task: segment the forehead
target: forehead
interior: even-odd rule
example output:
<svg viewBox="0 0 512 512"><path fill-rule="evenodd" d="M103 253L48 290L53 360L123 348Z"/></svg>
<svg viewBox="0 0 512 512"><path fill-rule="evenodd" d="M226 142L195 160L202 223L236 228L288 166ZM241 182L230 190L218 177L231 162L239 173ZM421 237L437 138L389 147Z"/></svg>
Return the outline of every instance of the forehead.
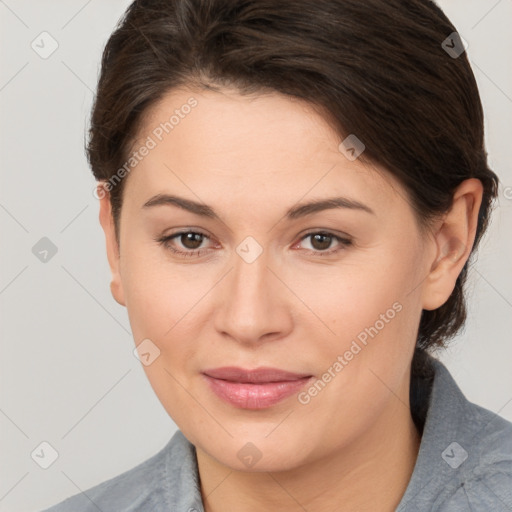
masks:
<svg viewBox="0 0 512 512"><path fill-rule="evenodd" d="M160 141L160 134L171 145L186 144L193 141L195 147L199 146L204 152L208 151L213 158L218 154L229 154L233 159L238 155L259 152L259 162L266 157L274 162L282 155L291 154L296 158L317 158L325 155L326 150L337 153L338 135L329 127L324 119L315 111L315 107L302 100L275 92L265 92L260 94L242 95L233 89L224 89L219 92L190 90L180 88L170 92L146 113L140 135L143 137L152 133Z"/></svg>
<svg viewBox="0 0 512 512"><path fill-rule="evenodd" d="M175 188L202 196L206 194L210 202L222 201L227 193L238 196L243 204L251 197L264 198L273 203L293 200L309 194L314 196L337 193L367 201L384 208L401 197L400 186L392 176L383 169L358 160L350 161L338 148L343 139L310 104L299 99L275 93L244 96L230 89L220 92L191 90L184 88L171 91L145 114L133 151L137 151L145 145L151 148L144 157L135 162L129 177L131 193L141 197L168 191Z"/></svg>

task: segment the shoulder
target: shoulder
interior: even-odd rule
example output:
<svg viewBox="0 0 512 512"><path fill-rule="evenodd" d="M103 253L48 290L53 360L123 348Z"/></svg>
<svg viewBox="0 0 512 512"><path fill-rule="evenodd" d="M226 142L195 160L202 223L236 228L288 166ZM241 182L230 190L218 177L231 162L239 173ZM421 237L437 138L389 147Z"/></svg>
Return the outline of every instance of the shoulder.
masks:
<svg viewBox="0 0 512 512"><path fill-rule="evenodd" d="M409 485L397 511L422 510L441 512L476 511L512 511L512 423L495 413L467 400L446 367L435 359L435 375L431 394L428 400L428 410L417 461Z"/></svg>
<svg viewBox="0 0 512 512"><path fill-rule="evenodd" d="M454 463L451 490L440 502L438 508L439 512L464 510L485 511L490 510L496 512L512 510L512 424L497 414L472 403L467 402L464 420L471 422L465 434L458 446L454 444L452 448L444 453L445 460L460 458L460 467L458 461Z"/></svg>
<svg viewBox="0 0 512 512"><path fill-rule="evenodd" d="M173 498L171 484L180 475L180 465L190 461L190 446L181 432L177 431L164 448L148 459L136 466L114 477L84 491L76 494L41 512L96 512L100 510L104 512L129 512L142 511L161 512L170 510L170 503Z"/></svg>

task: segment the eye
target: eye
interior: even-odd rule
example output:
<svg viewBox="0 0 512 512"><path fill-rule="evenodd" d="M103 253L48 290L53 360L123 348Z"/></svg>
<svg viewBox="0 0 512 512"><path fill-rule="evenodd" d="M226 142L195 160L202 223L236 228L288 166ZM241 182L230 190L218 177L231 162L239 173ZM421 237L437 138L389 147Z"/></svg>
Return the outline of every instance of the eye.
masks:
<svg viewBox="0 0 512 512"><path fill-rule="evenodd" d="M174 234L161 237L156 240L158 242L167 249L176 254L187 257L202 255L205 249L199 247L204 240L210 238L205 234L198 231L186 230L188 231L182 231ZM175 238L181 243L185 250L175 247L174 242Z"/></svg>
<svg viewBox="0 0 512 512"><path fill-rule="evenodd" d="M307 239L311 239L310 244L314 250L305 249L307 254L322 256L331 255L340 251L352 245L352 240L349 238L345 238L329 232L323 231L314 231L316 232L311 232L302 237L299 243ZM333 240L337 242L337 245L333 248L329 249L332 245Z"/></svg>
<svg viewBox="0 0 512 512"><path fill-rule="evenodd" d="M200 245L211 237L199 231L190 230L186 230L157 238L156 241L175 254L186 257L198 257L209 250ZM326 231L316 231L308 233L302 237L299 243L307 239L311 239L311 243L312 249L305 249L307 254L322 256L331 255L340 251L352 244L352 240ZM329 249L333 241L338 242L336 247ZM183 249L175 246L177 240Z"/></svg>

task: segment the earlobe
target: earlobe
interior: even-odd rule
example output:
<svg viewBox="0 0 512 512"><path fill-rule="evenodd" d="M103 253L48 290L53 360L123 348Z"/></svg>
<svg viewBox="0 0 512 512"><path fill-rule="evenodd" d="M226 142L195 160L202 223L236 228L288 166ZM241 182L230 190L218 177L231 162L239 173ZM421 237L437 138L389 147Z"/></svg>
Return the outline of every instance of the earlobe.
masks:
<svg viewBox="0 0 512 512"><path fill-rule="evenodd" d="M436 256L432 263L423 288L423 310L435 310L444 304L450 296L454 288L458 277L468 259L475 240L479 209L482 201L483 187L480 180L472 178L461 183L454 193L451 209L443 217L436 229L432 240L436 247Z"/></svg>
<svg viewBox="0 0 512 512"><path fill-rule="evenodd" d="M100 202L99 220L105 234L107 257L112 277L110 285L110 289L113 297L120 305L126 306L124 297L124 293L120 271L120 253L118 244L116 239L114 223L111 207L110 194L105 188L103 183L99 183L97 191L97 196Z"/></svg>

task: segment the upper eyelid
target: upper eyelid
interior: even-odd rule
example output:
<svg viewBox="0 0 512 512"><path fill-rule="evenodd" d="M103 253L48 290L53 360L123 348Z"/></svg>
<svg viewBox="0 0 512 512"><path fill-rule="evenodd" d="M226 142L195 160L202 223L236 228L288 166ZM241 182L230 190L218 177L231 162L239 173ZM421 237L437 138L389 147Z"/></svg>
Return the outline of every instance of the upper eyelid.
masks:
<svg viewBox="0 0 512 512"><path fill-rule="evenodd" d="M343 232L337 233L333 230L329 229L324 229L312 228L301 235L301 239L309 235L316 234L325 234L335 236L342 238L352 238L352 236ZM199 228L183 228L182 230L172 233L168 235L163 235L163 237L167 237L169 238L188 233L193 233L200 234L212 240L212 237L205 232Z"/></svg>

